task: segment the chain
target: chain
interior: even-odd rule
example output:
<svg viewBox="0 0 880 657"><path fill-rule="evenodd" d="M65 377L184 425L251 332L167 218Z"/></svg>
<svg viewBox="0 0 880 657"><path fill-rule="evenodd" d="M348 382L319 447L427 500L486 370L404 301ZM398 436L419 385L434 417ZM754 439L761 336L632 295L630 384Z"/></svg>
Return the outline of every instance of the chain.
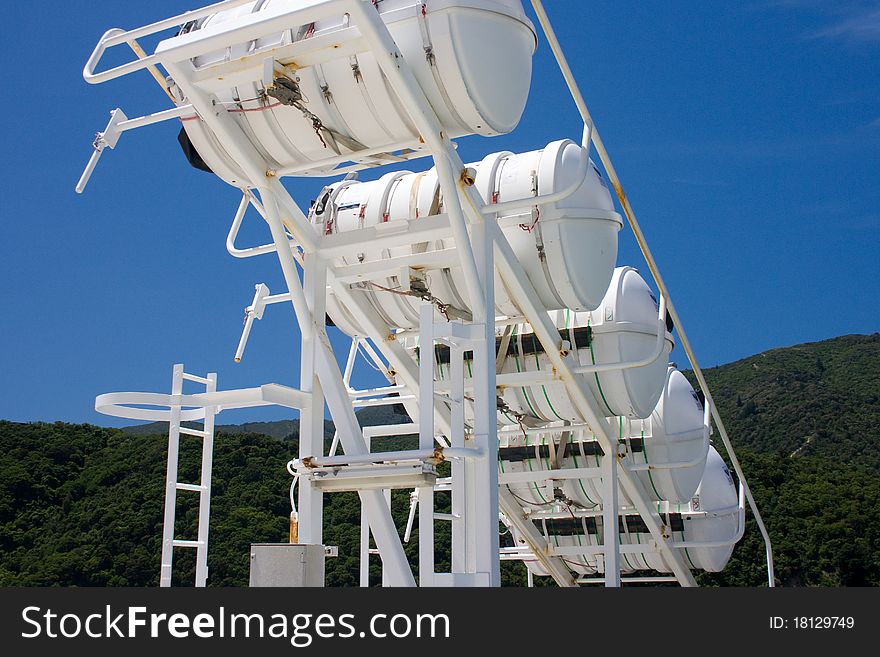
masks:
<svg viewBox="0 0 880 657"><path fill-rule="evenodd" d="M447 321L451 321L451 316L449 312L453 307L451 304L444 303L442 300L434 296L425 290L417 290L413 289L407 290L389 288L368 280L367 284L382 291L403 296L417 298L428 303L432 303Z"/></svg>

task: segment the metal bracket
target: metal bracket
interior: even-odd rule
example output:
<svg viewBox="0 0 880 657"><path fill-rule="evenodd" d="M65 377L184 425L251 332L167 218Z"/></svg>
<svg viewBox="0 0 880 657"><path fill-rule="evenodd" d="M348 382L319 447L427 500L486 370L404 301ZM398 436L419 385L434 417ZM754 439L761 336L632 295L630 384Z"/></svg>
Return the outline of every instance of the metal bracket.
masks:
<svg viewBox="0 0 880 657"><path fill-rule="evenodd" d="M77 193L81 194L84 190L105 148L107 147L114 149L122 132L119 128L119 124L129 119L119 107L111 112L110 119L107 126L103 132L97 133L93 145L94 150L75 189Z"/></svg>
<svg viewBox="0 0 880 657"><path fill-rule="evenodd" d="M262 319L266 305L266 300L270 293L268 286L262 283L256 285L256 292L252 304L245 309L245 319L242 334L235 355L234 359L236 363L241 361L253 324L254 319Z"/></svg>

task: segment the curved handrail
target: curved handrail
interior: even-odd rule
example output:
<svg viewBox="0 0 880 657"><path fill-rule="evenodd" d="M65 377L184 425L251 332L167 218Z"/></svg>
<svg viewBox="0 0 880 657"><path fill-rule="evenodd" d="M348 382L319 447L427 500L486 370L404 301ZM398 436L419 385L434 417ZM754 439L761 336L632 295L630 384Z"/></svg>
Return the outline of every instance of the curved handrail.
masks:
<svg viewBox="0 0 880 657"><path fill-rule="evenodd" d="M585 183L589 168L590 159L588 151L579 164L574 180L570 185L563 189L553 193L485 205L480 208L481 213L487 215L506 212L510 210L515 210L533 206L559 202L574 194Z"/></svg>
<svg viewBox="0 0 880 657"><path fill-rule="evenodd" d="M159 60L155 54L97 73L95 71L103 56L109 48L169 29L181 26L191 21L202 18L226 9L231 9L254 0L224 0L198 10L187 11L177 15L134 30L127 31L120 28L112 28L103 35L96 46L83 71L84 80L91 84L99 84L136 71L155 65Z"/></svg>
<svg viewBox="0 0 880 657"><path fill-rule="evenodd" d="M663 353L667 336L666 325L666 304L664 296L661 294L659 305L657 338L654 350L649 356L635 361L622 361L615 363L595 364L579 366L571 369L574 373L579 374L596 373L617 370L636 368L651 365L659 359Z"/></svg>
<svg viewBox="0 0 880 657"><path fill-rule="evenodd" d="M128 419L165 422L170 421L171 413L171 407L180 405L180 396L160 393L132 392L119 392L117 393L108 393L97 396L95 402L95 410L103 414ZM206 412L204 406L181 411L180 421L196 421L204 419ZM137 408L131 405L165 407L164 409L154 408Z"/></svg>
<svg viewBox="0 0 880 657"><path fill-rule="evenodd" d="M711 425L710 408L708 404L704 406L703 429L702 434L699 439L703 442L703 447L701 455L689 461L672 462L660 464L644 463L646 464L634 464L625 466L629 471L634 472L657 470L666 470L684 468L698 466L706 460L710 444ZM670 434L673 436L682 434ZM694 441L699 438L693 438ZM679 443L684 442L689 442L686 440Z"/></svg>
<svg viewBox="0 0 880 657"><path fill-rule="evenodd" d="M236 247L235 243L248 207L252 204L260 214L265 217L264 211L253 195L249 190L244 190L242 199L240 203L227 236L226 243L227 252L234 257L242 259L249 258L270 253L277 252L277 248L275 244L271 243L253 247L243 248ZM294 240L289 240L291 250L297 249L299 245Z"/></svg>

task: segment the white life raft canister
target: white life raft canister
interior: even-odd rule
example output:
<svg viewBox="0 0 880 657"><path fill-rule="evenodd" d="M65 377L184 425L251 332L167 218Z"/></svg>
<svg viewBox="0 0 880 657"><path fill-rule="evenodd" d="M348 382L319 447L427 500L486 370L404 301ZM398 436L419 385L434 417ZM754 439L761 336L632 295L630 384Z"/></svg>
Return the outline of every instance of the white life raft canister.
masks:
<svg viewBox="0 0 880 657"><path fill-rule="evenodd" d="M546 309L594 310L601 302L613 274L617 253L617 235L623 224L599 171L588 161L587 151L569 140L555 141L542 150L517 155L505 152L491 155L473 166L477 172L475 185L487 203L527 199L571 188L580 172L586 172L581 185L568 197L555 203L529 205L488 220L497 220ZM313 205L310 216L319 234L351 233L381 223L412 221L442 213L444 204L435 170L423 173L392 172L373 182L341 181L325 188ZM390 328L411 329L418 327L420 299L399 294L407 291L397 275L379 281L363 283L355 293L364 295ZM409 266L423 273L427 291L441 302L467 311L471 308L463 272L458 265L439 268L427 258L424 267L417 260ZM351 247L351 252L337 259L336 266L364 263L397 256L429 253L454 246L450 241L424 242L405 247L385 248L372 237ZM328 314L337 326L350 335L364 335L364 329L332 294L328 298ZM496 275L495 282L496 314L512 316L523 312Z"/></svg>
<svg viewBox="0 0 880 657"><path fill-rule="evenodd" d="M583 375L600 409L608 417L646 418L652 413L663 390L669 354L674 344L671 334L659 324L657 302L643 278L631 266L615 269L611 282L599 307L591 312L557 311L555 324L577 358L578 364L587 366L641 361L655 353L659 334L664 334L659 355L653 363L639 367L592 372ZM546 383L526 387L505 389L504 400L515 411L548 422L561 420L576 423L584 422L562 383ZM552 364L528 325L520 325L512 332L510 353L502 372L525 372L552 371Z"/></svg>
<svg viewBox="0 0 880 657"><path fill-rule="evenodd" d="M730 560L739 531L742 514L738 507L737 490L726 464L714 448L710 448L703 479L697 491L687 504L664 504L660 514L676 542L701 543L706 545L678 548L686 566L693 570L720 572ZM562 511L559 515L534 521L540 532L546 533L553 547L599 546L604 542L602 519L599 515L573 517ZM621 572L628 573L647 570L668 574L672 569L660 553L646 550L624 553L621 557ZM619 516L618 525L620 545L652 544L652 539L641 517L633 515ZM604 574L603 562L594 555L567 555L565 559L566 565L580 575ZM525 563L534 575L548 575L536 559ZM512 528L511 534L517 543L524 544L524 539Z"/></svg>
<svg viewBox="0 0 880 657"><path fill-rule="evenodd" d="M682 373L670 366L660 401L649 419L643 420L616 419L619 435L637 476L652 499L677 504L689 504L702 478L709 446L709 429L704 423L703 409L690 384ZM600 468L604 456L598 443L590 432L582 429L569 431L556 427L544 432L528 435L507 429L499 438L499 472L535 472L583 468ZM543 508L552 503L556 497L554 488L559 489L567 503L581 509L593 509L604 500L601 478L574 480L545 480L511 485L510 489L524 505ZM630 499L624 490L619 489L619 497L621 505L631 505ZM641 469L641 465L650 465L650 469ZM556 464L550 457L557 454Z"/></svg>
<svg viewBox="0 0 880 657"><path fill-rule="evenodd" d="M233 34L227 47L192 58L195 83L232 113L270 168L309 173L310 166L335 155L351 153L357 163L371 160L356 151L386 147L391 151L424 151L420 136L372 54L363 49L358 27L344 12L307 25L289 24L288 29L254 40L236 42ZM526 103L531 83L532 57L537 44L535 31L518 0L385 0L374 4L450 138L477 133L484 136L505 134L516 128ZM181 34L158 44L157 53L203 40L267 18L301 9L301 0L261 0L219 12L184 28ZM223 149L200 119L184 121L184 128L196 151L216 175L237 187L246 180L239 166ZM265 58L275 58L302 99L302 108L281 103L265 94ZM309 40L317 49L305 54L296 46ZM212 75L212 70L234 61L236 66ZM331 132L320 136L315 121Z"/></svg>

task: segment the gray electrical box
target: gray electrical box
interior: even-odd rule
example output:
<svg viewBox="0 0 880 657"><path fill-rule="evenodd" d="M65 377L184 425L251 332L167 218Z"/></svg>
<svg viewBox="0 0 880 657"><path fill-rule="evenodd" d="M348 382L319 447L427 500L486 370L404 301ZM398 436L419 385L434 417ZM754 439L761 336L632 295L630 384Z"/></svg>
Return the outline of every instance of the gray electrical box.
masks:
<svg viewBox="0 0 880 657"><path fill-rule="evenodd" d="M326 547L321 545L285 544L252 544L250 551L250 587L324 587Z"/></svg>

